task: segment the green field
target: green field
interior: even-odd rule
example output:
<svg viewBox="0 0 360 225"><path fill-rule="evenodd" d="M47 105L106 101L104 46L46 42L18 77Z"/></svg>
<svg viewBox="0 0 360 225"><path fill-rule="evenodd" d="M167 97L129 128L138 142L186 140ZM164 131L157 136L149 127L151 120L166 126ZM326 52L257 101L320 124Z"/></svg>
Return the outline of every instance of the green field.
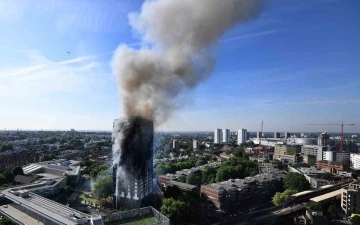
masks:
<svg viewBox="0 0 360 225"><path fill-rule="evenodd" d="M154 217L140 217L142 218L137 218L126 220L114 222L110 222L105 224L106 225L151 225L156 223L159 221Z"/></svg>
<svg viewBox="0 0 360 225"><path fill-rule="evenodd" d="M99 201L98 200L93 198L89 198L84 195L84 193L83 193L79 195L79 197L82 201L91 202L94 204L99 204Z"/></svg>

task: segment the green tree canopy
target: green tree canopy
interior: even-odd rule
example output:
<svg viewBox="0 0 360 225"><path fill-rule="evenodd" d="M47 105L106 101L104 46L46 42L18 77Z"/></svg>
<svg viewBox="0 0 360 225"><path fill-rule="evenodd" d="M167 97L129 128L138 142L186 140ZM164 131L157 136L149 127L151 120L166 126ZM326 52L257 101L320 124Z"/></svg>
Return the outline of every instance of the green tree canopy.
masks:
<svg viewBox="0 0 360 225"><path fill-rule="evenodd" d="M355 216L351 218L351 221L352 225L360 225L360 216Z"/></svg>
<svg viewBox="0 0 360 225"><path fill-rule="evenodd" d="M288 189L281 193L282 192L277 192L272 199L272 203L275 205L280 205L284 203L289 200L289 197L294 194L298 192L295 190L290 190Z"/></svg>
<svg viewBox="0 0 360 225"><path fill-rule="evenodd" d="M210 167L206 166L202 172L202 184L216 183L215 182L216 177L217 169Z"/></svg>
<svg viewBox="0 0 360 225"><path fill-rule="evenodd" d="M18 223L13 222L13 221L5 217L4 219L4 217L0 219L0 225L15 225Z"/></svg>
<svg viewBox="0 0 360 225"><path fill-rule="evenodd" d="M164 197L167 198L169 198L178 199L178 198L182 193L180 189L176 186L168 186L165 191L164 193Z"/></svg>
<svg viewBox="0 0 360 225"><path fill-rule="evenodd" d="M6 178L1 174L0 175L0 186L2 186L6 184L8 184L8 182Z"/></svg>
<svg viewBox="0 0 360 225"><path fill-rule="evenodd" d="M330 218L334 219L335 217L336 219L338 209L337 209L336 205L332 205L328 208L327 212Z"/></svg>
<svg viewBox="0 0 360 225"><path fill-rule="evenodd" d="M170 221L174 224L184 224L186 220L187 216L187 211L186 213L187 207L187 206L185 202L178 200L172 199L174 198L170 198L164 200L160 210L162 214L163 214L170 219Z"/></svg>
<svg viewBox="0 0 360 225"><path fill-rule="evenodd" d="M194 185L199 186L201 185L202 177L201 178L201 173L197 172L193 172L191 173L188 175L187 175L186 179L186 183Z"/></svg>
<svg viewBox="0 0 360 225"><path fill-rule="evenodd" d="M202 157L201 157L196 161L195 166L199 166L207 164L207 162L206 158Z"/></svg>
<svg viewBox="0 0 360 225"><path fill-rule="evenodd" d="M101 199L105 199L113 194L114 192L113 186L112 179L111 177L103 177L99 179L98 179L94 186L93 193L96 198L100 200Z"/></svg>
<svg viewBox="0 0 360 225"><path fill-rule="evenodd" d="M309 210L318 212L322 212L323 211L323 207L321 203L317 202L312 202L309 206Z"/></svg>
<svg viewBox="0 0 360 225"><path fill-rule="evenodd" d="M12 171L12 172L14 175L15 176L20 175L24 175L24 173L22 167L15 167Z"/></svg>
<svg viewBox="0 0 360 225"><path fill-rule="evenodd" d="M5 142L1 144L0 147L0 152L8 151L9 150L13 150L13 145L14 144Z"/></svg>
<svg viewBox="0 0 360 225"><path fill-rule="evenodd" d="M284 179L284 184L286 189L296 190L300 192L303 191L310 189L310 185L309 183L304 176L298 173L292 172L291 172L287 174Z"/></svg>
<svg viewBox="0 0 360 225"><path fill-rule="evenodd" d="M9 171L4 171L2 174L10 184L11 183L14 181L14 177L15 177L13 173Z"/></svg>
<svg viewBox="0 0 360 225"><path fill-rule="evenodd" d="M183 183L186 183L187 177L187 176L183 174L179 177L179 181Z"/></svg>

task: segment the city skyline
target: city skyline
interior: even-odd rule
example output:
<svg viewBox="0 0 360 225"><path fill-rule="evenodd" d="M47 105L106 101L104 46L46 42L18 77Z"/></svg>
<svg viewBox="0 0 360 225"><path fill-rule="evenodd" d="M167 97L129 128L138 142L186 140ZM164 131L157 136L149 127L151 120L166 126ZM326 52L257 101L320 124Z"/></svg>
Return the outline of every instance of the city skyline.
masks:
<svg viewBox="0 0 360 225"><path fill-rule="evenodd" d="M157 128L158 131L212 131L217 127L224 127L234 131L242 127L254 132L260 130L261 121L264 120L264 131L293 132L325 131L340 132L340 126L307 127L308 123L360 123L357 113L360 109L360 98L357 97L360 80L356 55L360 48L358 41L360 34L358 30L360 19L358 13L360 5L357 1L335 1L317 0L312 4L302 1L294 1L290 4L283 1L267 1L259 18L238 26L226 33L214 48L214 54L217 61L214 72L196 89L184 93L174 103L175 108L180 107L174 113L168 122ZM96 3L85 1L76 3L52 1L38 1L32 5L25 1L2 1L0 5L0 27L6 35L0 36L0 99L2 103L0 115L0 129L71 130L107 130L111 132L113 119L123 115L115 79L111 72L110 63L113 53L119 44L125 43L136 48L147 47L129 27L127 19L128 13L140 11L141 1ZM357 126L344 128L345 133L360 132L360 128Z"/></svg>

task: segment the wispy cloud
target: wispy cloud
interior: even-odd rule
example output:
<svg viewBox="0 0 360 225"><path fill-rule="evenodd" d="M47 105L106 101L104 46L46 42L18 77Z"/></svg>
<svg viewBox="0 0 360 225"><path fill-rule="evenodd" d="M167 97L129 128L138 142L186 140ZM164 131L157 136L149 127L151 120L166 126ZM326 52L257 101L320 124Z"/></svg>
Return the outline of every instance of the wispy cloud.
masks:
<svg viewBox="0 0 360 225"><path fill-rule="evenodd" d="M278 29L272 29L274 30L269 30L255 33L251 33L237 36L235 37L228 38L220 40L221 43L224 43L237 41L241 40L254 38L258 37L265 36L285 31L286 30Z"/></svg>
<svg viewBox="0 0 360 225"><path fill-rule="evenodd" d="M47 58L40 53L35 51L30 54L25 53L28 57L32 58L34 55L36 59L32 63L42 62L42 64L35 64L31 66L21 66L0 71L0 98L13 97L26 97L47 93L56 92L61 93L65 92L67 93L82 90L88 86L94 79L98 79L93 83L98 83L108 79L107 75L101 78L101 74L107 74L104 70L104 64L94 60L97 56L84 56L65 61L57 62Z"/></svg>

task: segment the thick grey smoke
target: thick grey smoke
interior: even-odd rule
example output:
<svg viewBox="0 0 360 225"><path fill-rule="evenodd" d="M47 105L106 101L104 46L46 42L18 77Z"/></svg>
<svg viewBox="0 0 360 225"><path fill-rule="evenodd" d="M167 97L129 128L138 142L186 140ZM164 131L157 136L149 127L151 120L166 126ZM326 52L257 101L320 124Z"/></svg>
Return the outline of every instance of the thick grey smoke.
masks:
<svg viewBox="0 0 360 225"><path fill-rule="evenodd" d="M211 53L211 49L223 34L236 24L256 17L261 9L262 0L158 0L152 1L148 0L142 6L141 13L134 13L129 15L130 24L135 32L141 35L143 42L148 44L152 47L136 50L124 45L119 46L114 55L112 63L113 70L117 77L126 116L140 116L150 120L155 120L157 124L166 121L174 108L174 99L184 90L194 88L212 72L215 61Z"/></svg>

